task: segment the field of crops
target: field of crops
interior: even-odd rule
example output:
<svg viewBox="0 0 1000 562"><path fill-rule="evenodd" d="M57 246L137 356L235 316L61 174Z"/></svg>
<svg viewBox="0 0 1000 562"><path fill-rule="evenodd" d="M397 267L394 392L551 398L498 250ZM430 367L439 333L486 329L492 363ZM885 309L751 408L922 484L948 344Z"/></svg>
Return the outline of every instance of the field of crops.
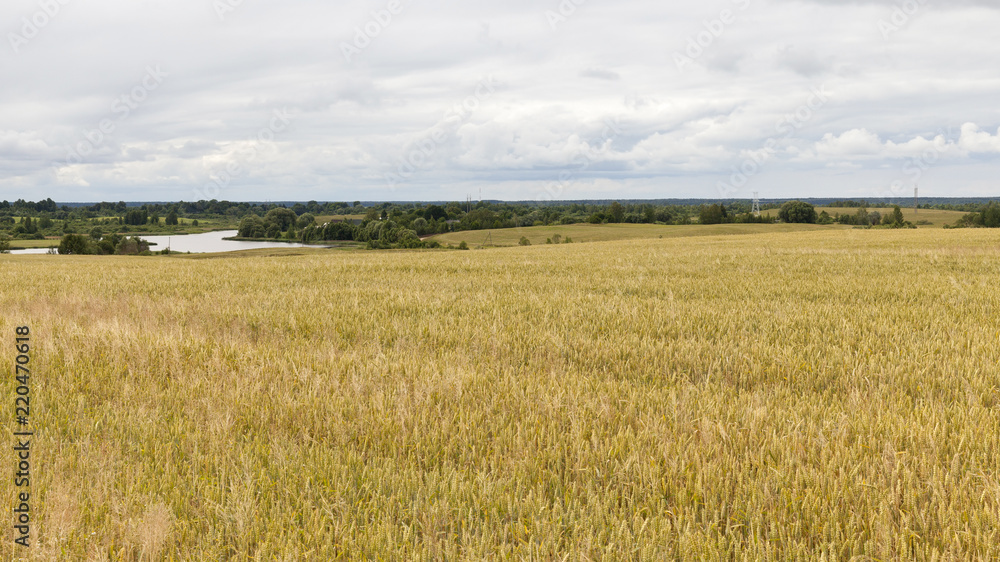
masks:
<svg viewBox="0 0 1000 562"><path fill-rule="evenodd" d="M955 211L932 209L923 209L915 210L911 207L902 207L901 210L905 220L921 226L942 228L946 225L953 225L967 214L959 211ZM825 211L832 216L839 214L853 215L858 212L858 208L833 207L816 207L817 213ZM884 216L892 213L893 209L889 207L873 207L868 209L869 212L876 211Z"/></svg>
<svg viewBox="0 0 1000 562"><path fill-rule="evenodd" d="M12 373L15 326L30 324L33 336L33 448L37 469L33 560L241 559L276 560L377 559L704 560L994 560L1000 558L1000 291L1000 235L990 230L815 230L798 232L633 240L458 251L327 252L209 259L0 255L0 358ZM3 477L0 498L9 515L16 488ZM14 403L13 379L0 383L0 399ZM9 524L0 559L16 555ZM11 447L5 447L3 470L13 472Z"/></svg>
<svg viewBox="0 0 1000 562"><path fill-rule="evenodd" d="M801 232L845 228L841 225L824 226L803 224L745 224L689 225L682 226L647 224L573 224L502 229L453 232L429 237L445 245L450 244L456 246L463 241L473 248L496 246L516 246L524 236L532 245L543 244L558 237L564 242L568 238L577 243L635 239L697 237L731 234Z"/></svg>

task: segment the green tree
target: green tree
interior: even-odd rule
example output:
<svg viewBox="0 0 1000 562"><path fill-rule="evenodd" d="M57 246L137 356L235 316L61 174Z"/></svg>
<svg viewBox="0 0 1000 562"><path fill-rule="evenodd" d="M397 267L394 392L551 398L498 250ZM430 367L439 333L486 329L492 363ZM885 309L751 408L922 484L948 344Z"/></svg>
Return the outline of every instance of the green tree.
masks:
<svg viewBox="0 0 1000 562"><path fill-rule="evenodd" d="M900 206L896 205L893 205L893 210L891 214L886 215L883 219L883 224L888 224L896 227L900 227L904 225L905 221Z"/></svg>
<svg viewBox="0 0 1000 562"><path fill-rule="evenodd" d="M263 220L268 226L269 232L271 225L276 225L280 232L286 231L294 225L299 217L290 209L279 207L268 211Z"/></svg>
<svg viewBox="0 0 1000 562"><path fill-rule="evenodd" d="M10 237L6 235L0 235L0 254L4 254L9 253L10 249Z"/></svg>
<svg viewBox="0 0 1000 562"><path fill-rule="evenodd" d="M170 226L176 226L179 222L177 213L172 210L166 215L165 221L165 225Z"/></svg>
<svg viewBox="0 0 1000 562"><path fill-rule="evenodd" d="M315 216L311 213L307 212L298 217L296 226L300 229L304 229L315 224Z"/></svg>
<svg viewBox="0 0 1000 562"><path fill-rule="evenodd" d="M531 244L530 240L525 236L522 236L519 241L519 245L524 246L530 246Z"/></svg>
<svg viewBox="0 0 1000 562"><path fill-rule="evenodd" d="M699 222L702 224L709 225L720 224L724 222L723 208L720 204L703 205L699 212Z"/></svg>
<svg viewBox="0 0 1000 562"><path fill-rule="evenodd" d="M818 219L818 215L813 205L805 202L795 200L784 203L780 209L778 215L780 220L787 223L800 223L815 224Z"/></svg>
<svg viewBox="0 0 1000 562"><path fill-rule="evenodd" d="M980 214L983 226L990 228L996 228L1000 227L1000 205L995 202L992 202L983 208Z"/></svg>
<svg viewBox="0 0 1000 562"><path fill-rule="evenodd" d="M137 255L149 251L149 243L138 237L129 237L121 240L117 245L115 253L121 255Z"/></svg>
<svg viewBox="0 0 1000 562"><path fill-rule="evenodd" d="M609 211L610 219L609 217L609 222L617 223L621 223L624 218L624 209L619 202L615 202L611 204Z"/></svg>
<svg viewBox="0 0 1000 562"><path fill-rule="evenodd" d="M133 209L125 213L123 220L125 225L130 225L137 226L146 224L148 219L146 211L141 209Z"/></svg>
<svg viewBox="0 0 1000 562"><path fill-rule="evenodd" d="M246 238L261 238L265 236L266 229L264 221L258 215L248 215L241 220L238 226L238 236Z"/></svg>
<svg viewBox="0 0 1000 562"><path fill-rule="evenodd" d="M90 254L94 253L89 242L84 236L75 234L67 234L62 238L57 252L62 255L77 255Z"/></svg>
<svg viewBox="0 0 1000 562"><path fill-rule="evenodd" d="M347 241L356 239L356 227L352 224L348 222L330 222L325 225L322 236L324 240L328 240Z"/></svg>

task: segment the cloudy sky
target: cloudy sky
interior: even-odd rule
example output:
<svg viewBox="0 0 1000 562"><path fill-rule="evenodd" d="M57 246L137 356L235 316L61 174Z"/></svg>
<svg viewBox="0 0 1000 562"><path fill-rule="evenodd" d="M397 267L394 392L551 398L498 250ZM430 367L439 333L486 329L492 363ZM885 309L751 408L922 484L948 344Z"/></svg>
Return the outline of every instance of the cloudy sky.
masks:
<svg viewBox="0 0 1000 562"><path fill-rule="evenodd" d="M926 196L1000 196L996 172L1000 163L999 6L993 0L701 0L662 2L623 0L369 0L352 2L228 0L4 0L0 12L4 40L0 48L0 199L111 200L427 200L479 198L515 200L695 197L699 198L790 197L911 197L915 183Z"/></svg>

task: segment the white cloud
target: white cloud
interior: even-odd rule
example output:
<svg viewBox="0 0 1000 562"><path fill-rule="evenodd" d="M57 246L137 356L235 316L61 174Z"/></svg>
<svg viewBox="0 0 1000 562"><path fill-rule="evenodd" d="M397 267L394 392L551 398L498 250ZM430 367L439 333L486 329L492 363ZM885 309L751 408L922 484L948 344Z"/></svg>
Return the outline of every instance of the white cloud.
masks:
<svg viewBox="0 0 1000 562"><path fill-rule="evenodd" d="M893 1L753 0L653 3L630 0L582 3L552 30L545 11L560 9L558 0L476 3L442 0L409 3L348 63L340 49L387 4L380 0L346 6L313 0L293 0L280 4L244 2L220 21L209 0L146 1L94 0L68 6L16 53L0 44L0 62L11 79L0 82L0 198L188 199L226 165L237 160L244 168L218 196L233 199L374 199L463 198L470 186L491 186L492 198L522 198L586 159L587 166L564 192L565 197L715 196L714 184L746 159L774 150L746 190L781 196L841 195L834 181L802 181L836 168L844 190L860 185L880 188L869 171L898 168L899 161L934 153L947 162L952 182L941 189L982 189L980 165L1000 153L1000 116L994 107L1000 88L994 69L1000 46L994 39L1000 12L988 2L927 3L886 41L877 24L893 11ZM390 191L384 175L464 103L487 75L496 80L496 90L464 114L407 181ZM161 65L169 75L120 121L113 104L141 84L149 65ZM292 122L256 158L239 160L275 110L287 110ZM39 9L35 0L11 0L0 7L5 32L20 33L17 22ZM79 163L69 157L106 118L115 124ZM678 72L672 54L684 51L692 39L704 43L690 66ZM824 86L828 101L813 105L812 90ZM617 123L614 135L605 135L608 121ZM720 28L724 9L734 13Z"/></svg>
<svg viewBox="0 0 1000 562"><path fill-rule="evenodd" d="M961 129L961 138L959 144L963 150L973 153L1000 153L1000 129L998 129L998 134L995 136L983 131L975 123L965 123Z"/></svg>

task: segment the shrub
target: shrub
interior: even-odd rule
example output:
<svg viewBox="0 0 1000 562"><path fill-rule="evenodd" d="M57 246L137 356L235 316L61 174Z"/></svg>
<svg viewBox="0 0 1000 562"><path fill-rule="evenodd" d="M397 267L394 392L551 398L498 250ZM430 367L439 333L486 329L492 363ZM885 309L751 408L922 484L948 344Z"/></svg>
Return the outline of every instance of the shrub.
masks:
<svg viewBox="0 0 1000 562"><path fill-rule="evenodd" d="M459 250L468 250L469 248L466 242L465 240L461 241L458 247Z"/></svg>
<svg viewBox="0 0 1000 562"><path fill-rule="evenodd" d="M814 224L818 221L818 216L814 206L808 203L795 200L797 201L789 201L783 204L779 211L778 217L784 222L789 223L801 223Z"/></svg>
<svg viewBox="0 0 1000 562"><path fill-rule="evenodd" d="M531 244L530 240L525 236L522 236L519 241L519 245L524 246L530 246Z"/></svg>
<svg viewBox="0 0 1000 562"><path fill-rule="evenodd" d="M115 253L121 255L149 255L149 243L138 237L129 237L123 239L117 246Z"/></svg>
<svg viewBox="0 0 1000 562"><path fill-rule="evenodd" d="M73 234L67 234L61 239L58 251L60 255L75 255L92 254L96 252L96 248L92 246L91 242L81 235Z"/></svg>

